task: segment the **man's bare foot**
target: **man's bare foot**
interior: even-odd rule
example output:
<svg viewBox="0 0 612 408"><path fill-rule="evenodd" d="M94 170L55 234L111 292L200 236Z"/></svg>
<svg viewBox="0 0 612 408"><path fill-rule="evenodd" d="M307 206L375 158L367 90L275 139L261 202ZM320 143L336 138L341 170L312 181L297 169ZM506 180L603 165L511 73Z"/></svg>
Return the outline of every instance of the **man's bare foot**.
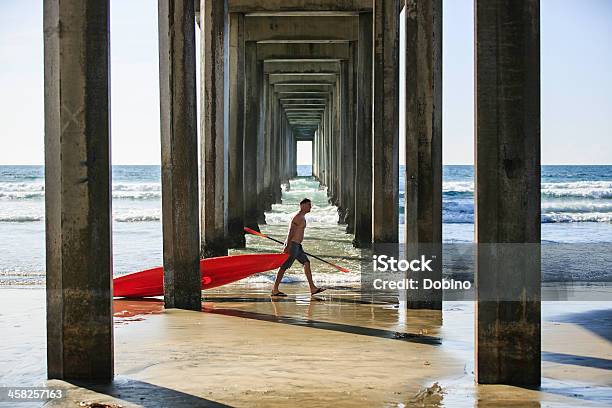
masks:
<svg viewBox="0 0 612 408"><path fill-rule="evenodd" d="M316 294L320 293L326 290L326 288L317 288L315 291L311 292L311 296L315 295Z"/></svg>

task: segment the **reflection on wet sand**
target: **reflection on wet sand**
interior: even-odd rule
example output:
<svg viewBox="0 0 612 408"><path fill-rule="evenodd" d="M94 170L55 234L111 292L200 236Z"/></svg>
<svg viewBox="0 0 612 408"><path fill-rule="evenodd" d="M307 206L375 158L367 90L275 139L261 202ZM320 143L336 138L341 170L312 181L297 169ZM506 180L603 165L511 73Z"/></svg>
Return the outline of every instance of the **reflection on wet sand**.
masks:
<svg viewBox="0 0 612 408"><path fill-rule="evenodd" d="M227 293L206 293L201 313L164 310L162 300L114 300L118 319L141 317L146 321L122 326L133 331L148 321L156 333L147 347L151 352L139 358L155 360L136 369L127 362L124 372L141 380L152 381L167 378L162 366L180 367L186 372L205 371L216 377L230 379L235 385L231 394L216 390L217 401L230 404L240 401L251 403L250 396L261 395L266 406L282 405L283 398L296 398L311 405L321 405L324 401L342 406L360 406L364 401L376 405L497 407L501 406L520 407L601 405L611 402L612 389L609 378L611 347L605 336L590 336L573 323L558 323L573 316L561 313L567 304L551 304L544 314L554 321L545 321L543 328L543 385L539 390L499 385L478 385L473 382L473 304L469 302L446 303L443 315L434 311L408 311L400 305L391 303L370 303L345 288L341 293L330 292L312 299L303 285L291 285L288 298L269 298L266 285L243 285L226 287ZM157 342L161 342L178 354L179 360L172 363L159 355ZM207 341L206 351L197 357L187 349L196 347L200 334ZM254 384L249 376L256 371L265 377L265 386ZM317 389L317 397L302 390L308 385ZM117 336L129 344L128 332L118 332ZM317 372L317 377L300 375L304 369ZM344 397L333 391L333 387L345 390ZM242 375L237 372L245 363L249 367ZM572 344L560 342L569 335L573 340ZM344 379L343 372L351 372L351 379ZM131 351L125 355L143 353ZM356 400L345 400L348 395ZM602 324L609 324L609 317ZM144 328L150 334L152 328Z"/></svg>

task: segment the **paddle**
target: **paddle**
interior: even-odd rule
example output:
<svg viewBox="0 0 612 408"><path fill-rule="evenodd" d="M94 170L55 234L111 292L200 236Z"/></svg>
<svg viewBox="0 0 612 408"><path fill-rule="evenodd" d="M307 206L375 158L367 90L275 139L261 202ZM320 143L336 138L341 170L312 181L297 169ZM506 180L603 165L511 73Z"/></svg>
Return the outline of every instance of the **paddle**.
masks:
<svg viewBox="0 0 612 408"><path fill-rule="evenodd" d="M319 257L306 252L304 252L306 255L312 257L333 267L342 272L346 273L351 272L347 269L342 267L325 260ZM247 227L244 227L244 231L251 234L269 239L280 244L284 245L284 242L282 242L264 234L256 231Z"/></svg>

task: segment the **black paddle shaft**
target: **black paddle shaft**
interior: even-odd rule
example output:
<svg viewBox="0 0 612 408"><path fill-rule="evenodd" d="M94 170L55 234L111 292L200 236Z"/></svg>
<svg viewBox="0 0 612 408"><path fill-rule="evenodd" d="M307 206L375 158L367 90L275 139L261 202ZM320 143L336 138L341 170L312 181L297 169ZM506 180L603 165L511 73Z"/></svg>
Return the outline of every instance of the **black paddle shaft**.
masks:
<svg viewBox="0 0 612 408"><path fill-rule="evenodd" d="M306 255L314 258L320 261L330 265L337 268L337 266L315 255L309 254L311 253L304 252ZM261 235L271 240L280 244L285 245L285 243L271 237L263 234Z"/></svg>

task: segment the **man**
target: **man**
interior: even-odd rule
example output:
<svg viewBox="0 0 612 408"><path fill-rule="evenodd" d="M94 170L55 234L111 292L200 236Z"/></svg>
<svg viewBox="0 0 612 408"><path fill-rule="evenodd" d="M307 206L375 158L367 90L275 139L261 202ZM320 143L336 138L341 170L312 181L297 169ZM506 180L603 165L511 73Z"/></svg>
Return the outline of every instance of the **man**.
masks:
<svg viewBox="0 0 612 408"><path fill-rule="evenodd" d="M285 263L279 268L272 292L270 296L288 296L284 293L279 291L279 286L285 272L293 263L296 259L302 264L309 284L311 296L326 290L316 287L313 283L309 260L304 251L301 244L303 240L306 226L305 214L311 211L312 204L310 199L304 198L300 203L300 210L293 216L285 243L284 252L290 254Z"/></svg>

